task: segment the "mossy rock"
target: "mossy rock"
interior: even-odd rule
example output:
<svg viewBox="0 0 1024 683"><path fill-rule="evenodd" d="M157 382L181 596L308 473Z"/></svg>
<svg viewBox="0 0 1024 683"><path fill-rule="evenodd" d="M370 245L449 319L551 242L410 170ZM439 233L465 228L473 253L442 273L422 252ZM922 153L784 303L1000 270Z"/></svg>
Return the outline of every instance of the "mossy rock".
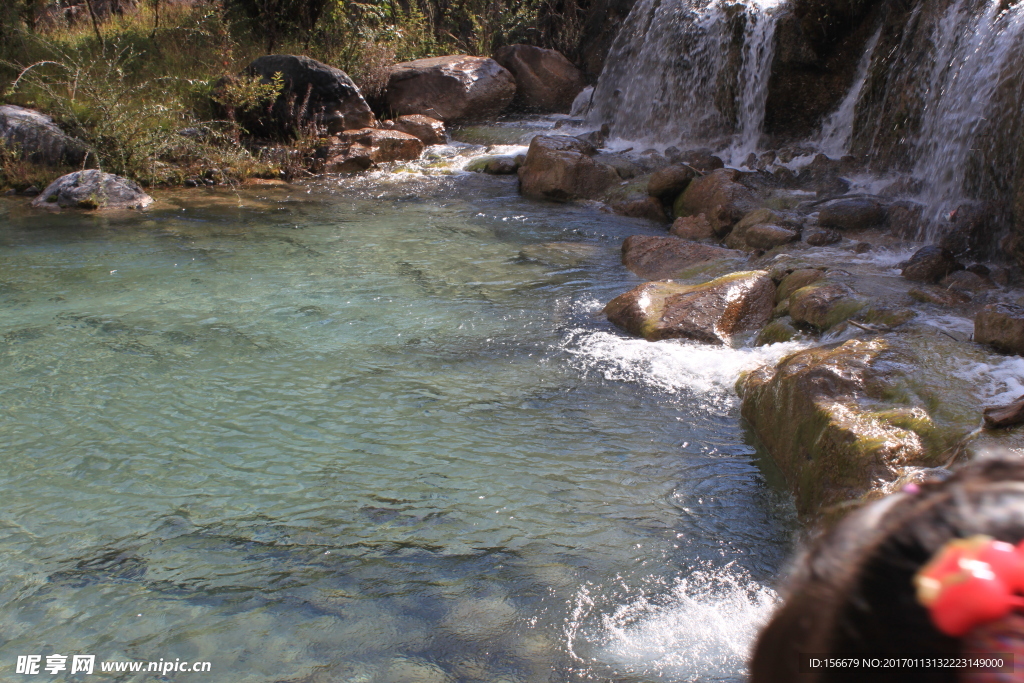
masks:
<svg viewBox="0 0 1024 683"><path fill-rule="evenodd" d="M791 341L799 335L800 333L792 323L792 319L783 318L772 321L761 330L756 339L755 344L761 346Z"/></svg>

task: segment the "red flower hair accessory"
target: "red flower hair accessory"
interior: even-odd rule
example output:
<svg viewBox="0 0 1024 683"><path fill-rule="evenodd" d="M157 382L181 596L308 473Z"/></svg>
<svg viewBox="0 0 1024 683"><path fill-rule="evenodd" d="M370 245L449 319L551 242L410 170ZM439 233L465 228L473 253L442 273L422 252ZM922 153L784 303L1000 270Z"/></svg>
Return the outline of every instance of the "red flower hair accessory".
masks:
<svg viewBox="0 0 1024 683"><path fill-rule="evenodd" d="M962 637L976 626L1005 617L1016 607L1024 607L1024 558L1024 540L1017 547L981 534L969 538L950 541L914 577L918 602L928 609L933 623L938 629L949 636Z"/></svg>

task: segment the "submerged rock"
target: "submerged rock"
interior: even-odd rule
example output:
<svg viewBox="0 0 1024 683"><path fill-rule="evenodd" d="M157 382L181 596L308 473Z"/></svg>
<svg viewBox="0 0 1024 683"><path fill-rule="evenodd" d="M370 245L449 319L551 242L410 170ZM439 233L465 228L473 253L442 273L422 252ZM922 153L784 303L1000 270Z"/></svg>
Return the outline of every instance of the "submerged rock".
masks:
<svg viewBox="0 0 1024 683"><path fill-rule="evenodd" d="M698 285L684 285L669 281L648 282L616 298L605 307L604 312L612 323L630 332L651 341L674 338L682 338L725 345L733 334L758 329L769 321L773 308L775 285L766 271L750 271L736 273Z"/></svg>
<svg viewBox="0 0 1024 683"><path fill-rule="evenodd" d="M259 57L246 68L250 74L258 74L267 83L279 72L284 77L284 89L273 106L273 116L279 126L292 126L297 111L304 110L303 120L308 121L318 117L331 133L373 125L375 118L369 106L352 80L341 70L305 56L277 54ZM308 96L306 107L301 106Z"/></svg>
<svg viewBox="0 0 1024 683"><path fill-rule="evenodd" d="M916 301L949 307L960 305L971 301L971 296L960 291L948 289L932 285L923 285L925 286L911 288L908 292L909 296Z"/></svg>
<svg viewBox="0 0 1024 683"><path fill-rule="evenodd" d="M532 140L523 166L519 169L520 189L523 196L560 201L566 201L596 197L619 181L619 176L614 167L595 160L596 149L591 144L570 136L537 136Z"/></svg>
<svg viewBox="0 0 1024 683"><path fill-rule="evenodd" d="M585 87L584 75L558 51L528 45L518 44L501 48L495 54L494 59L512 74L515 80L516 92L513 104L525 110L562 113L569 113L576 97Z"/></svg>
<svg viewBox="0 0 1024 683"><path fill-rule="evenodd" d="M664 237L636 235L626 239L622 246L622 262L630 270L641 277L653 280L676 278L681 276L684 271L695 267L723 261L735 261L745 257L744 253L715 246L685 240L674 237Z"/></svg>
<svg viewBox="0 0 1024 683"><path fill-rule="evenodd" d="M806 243L811 246L826 246L838 243L842 241L842 237L840 233L834 230L820 230L814 232L808 233L805 239Z"/></svg>
<svg viewBox="0 0 1024 683"><path fill-rule="evenodd" d="M998 350L1019 355L1024 355L1024 307L998 303L985 306L975 317L974 339L977 343L990 345Z"/></svg>
<svg viewBox="0 0 1024 683"><path fill-rule="evenodd" d="M32 201L32 206L38 208L120 209L141 209L150 205L154 200L134 182L124 178L97 170L84 170L62 176L49 185L45 190Z"/></svg>
<svg viewBox="0 0 1024 683"><path fill-rule="evenodd" d="M704 213L717 235L724 236L748 213L757 208L755 199L750 190L738 182L740 172L730 169L718 169L705 176L693 180L675 202L674 209L674 216L692 216Z"/></svg>
<svg viewBox="0 0 1024 683"><path fill-rule="evenodd" d="M462 55L420 59L395 65L390 74L385 96L388 107L400 115L419 114L435 118L447 123L483 119L498 114L511 103L516 89L515 80L511 74L491 58Z"/></svg>
<svg viewBox="0 0 1024 683"><path fill-rule="evenodd" d="M77 166L82 164L87 154L87 148L83 142L64 133L50 117L37 111L12 105L0 105L0 142L17 155L34 163L52 166L63 164Z"/></svg>
<svg viewBox="0 0 1024 683"><path fill-rule="evenodd" d="M475 159L466 165L466 171L473 172L485 173L493 175L508 175L515 174L521 166L522 157L513 155L495 155Z"/></svg>
<svg viewBox="0 0 1024 683"><path fill-rule="evenodd" d="M902 265L902 275L906 279L933 283L937 282L956 270L960 270L964 267L957 262L952 253L945 249L935 246L925 246L917 251L909 260Z"/></svg>

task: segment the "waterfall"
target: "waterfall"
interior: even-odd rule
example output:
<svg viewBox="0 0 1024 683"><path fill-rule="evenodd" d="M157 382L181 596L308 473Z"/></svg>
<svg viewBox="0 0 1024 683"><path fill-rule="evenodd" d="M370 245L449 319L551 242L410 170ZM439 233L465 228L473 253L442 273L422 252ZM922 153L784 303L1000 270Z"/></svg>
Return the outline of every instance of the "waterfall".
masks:
<svg viewBox="0 0 1024 683"><path fill-rule="evenodd" d="M733 157L755 150L760 139L772 59L778 8L784 0L638 0L617 37L595 89L592 108L587 120L590 125L609 124L613 135L624 139L690 146L706 145L728 150Z"/></svg>
<svg viewBox="0 0 1024 683"><path fill-rule="evenodd" d="M849 153L853 134L856 111L864 87L867 81L873 57L882 33L881 25L869 41L857 68L853 85L837 109L824 120L816 145L822 152L832 158L839 158Z"/></svg>
<svg viewBox="0 0 1024 683"><path fill-rule="evenodd" d="M1021 116L1020 102L1015 112L1000 111L996 100L999 89L1013 64L1012 59L1020 57L1024 35L1024 2L1006 9L1005 0L987 0L979 12L968 0L956 0L933 29L932 42L936 49L934 65L929 75L928 90L923 106L921 124L916 137L916 157L912 173L925 182L925 199L932 210L932 224L971 193L969 173L972 160L983 145L982 136L1010 116Z"/></svg>

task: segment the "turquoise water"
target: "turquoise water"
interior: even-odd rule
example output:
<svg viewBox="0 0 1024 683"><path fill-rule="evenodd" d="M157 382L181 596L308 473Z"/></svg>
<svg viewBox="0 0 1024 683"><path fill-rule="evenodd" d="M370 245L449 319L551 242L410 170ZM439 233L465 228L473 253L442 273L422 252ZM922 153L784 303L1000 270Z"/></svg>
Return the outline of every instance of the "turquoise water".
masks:
<svg viewBox="0 0 1024 683"><path fill-rule="evenodd" d="M712 348L631 340L599 316L600 305L639 281L618 263L621 239L656 227L588 209L528 202L518 197L514 180L466 174L427 176L410 172L401 180L378 178L319 181L289 188L163 192L145 215L31 214L20 199L0 199L0 571L0 673L11 681L18 654L95 654L98 660L209 660L211 673L106 675L102 680L306 682L739 680L749 640L774 603L772 581L790 548L794 525L790 500L771 485L740 422L732 385L740 370L785 351ZM99 680L63 672L48 680Z"/></svg>

